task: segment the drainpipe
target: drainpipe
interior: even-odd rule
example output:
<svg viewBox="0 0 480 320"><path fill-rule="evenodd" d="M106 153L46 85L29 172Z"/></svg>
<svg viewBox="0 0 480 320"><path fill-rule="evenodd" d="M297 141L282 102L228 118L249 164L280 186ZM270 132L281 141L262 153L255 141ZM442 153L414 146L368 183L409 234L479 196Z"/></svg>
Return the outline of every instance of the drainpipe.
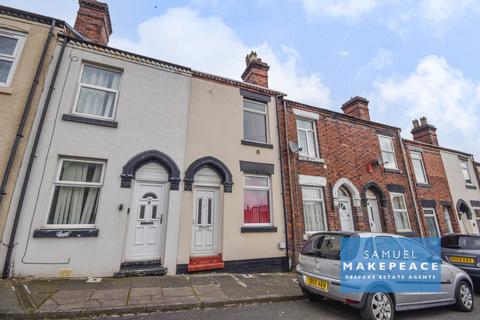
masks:
<svg viewBox="0 0 480 320"><path fill-rule="evenodd" d="M31 172L32 171L33 163L36 157L36 153L40 138L42 133L43 127L51 98L58 73L61 64L68 39L64 39L62 45L57 62L56 63L48 91L39 122L39 123L30 154L28 163L23 181L21 190L15 214L7 251L2 277L4 278L8 277L9 273L10 262L15 241L16 234L21 213Z"/></svg>
<svg viewBox="0 0 480 320"><path fill-rule="evenodd" d="M16 135L8 160L4 173L0 187L0 203L2 200L4 195L6 195L6 187L17 152L21 140L24 136L23 133L25 126L31 107L36 90L43 68L49 45L53 36L56 21L52 20L48 36L45 42L44 46L39 63L37 67L34 79L32 83L26 103L24 107L22 117L19 124Z"/></svg>
<svg viewBox="0 0 480 320"><path fill-rule="evenodd" d="M283 96L276 96L276 107L275 105L277 116L277 125L278 143L279 147L280 165L281 173L280 178L281 176L282 190L282 197L284 212L284 222L286 251L287 265L286 263L287 270L291 270L291 266L289 254L288 229L288 225L287 221L288 217L286 202L285 193L285 188L284 181L285 183L284 174L284 160L282 154L281 141L280 118L280 114L278 106L279 99ZM287 150L288 148L288 142L287 144Z"/></svg>
<svg viewBox="0 0 480 320"><path fill-rule="evenodd" d="M294 204L292 186L291 171L290 153L290 149L288 145L288 130L287 113L286 102L287 101L283 100L284 124L285 122L285 134L287 153L288 175L289 179L290 199L291 210L292 224L292 237L293 243L291 251L293 257L292 261L295 262L296 252L297 251L296 246L296 232L295 228L296 224Z"/></svg>
<svg viewBox="0 0 480 320"><path fill-rule="evenodd" d="M404 142L400 134L400 132L398 129L397 133L400 143L405 167L407 175L410 192L411 192L414 205L414 208L416 216L417 223L419 227L421 237L423 238L424 236L423 225L421 222L416 199L417 195L413 186L412 178L410 173L409 166L406 159L406 155L405 151Z"/></svg>

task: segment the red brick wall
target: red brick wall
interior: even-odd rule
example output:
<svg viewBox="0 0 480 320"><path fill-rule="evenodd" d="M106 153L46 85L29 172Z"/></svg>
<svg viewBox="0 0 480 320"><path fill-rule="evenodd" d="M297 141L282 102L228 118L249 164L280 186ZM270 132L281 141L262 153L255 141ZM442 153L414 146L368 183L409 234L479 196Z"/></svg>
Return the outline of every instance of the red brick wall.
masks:
<svg viewBox="0 0 480 320"><path fill-rule="evenodd" d="M394 218L387 184L403 185L405 189L404 193L413 235L420 235L405 168L405 163L402 156L400 141L397 134L397 129L380 125L320 109L297 104L287 101L287 121L283 109L283 104L280 100L278 104L279 114L281 154L285 167L284 174L287 220L287 236L290 258L296 259L299 250L303 243L304 225L301 192L298 182L298 174L327 177L327 185L324 190L328 230L340 230L340 222L338 211L334 206L332 194L332 188L336 181L342 178L347 178L355 185L359 192L369 181L377 184L386 196L386 207L381 208L382 230L386 232L396 233ZM288 141L297 142L296 117L291 108L313 112L319 114L319 119L316 124L320 153L320 157L326 160L324 164L298 160L298 156L288 152ZM369 171L367 165L381 154L376 129L393 135L398 166L400 171L396 173L385 172L383 167L375 166ZM365 206L362 201L362 206L353 210L355 230L370 231L368 216ZM288 130L288 139L284 136ZM292 182L292 190L289 189Z"/></svg>
<svg viewBox="0 0 480 320"><path fill-rule="evenodd" d="M453 203L444 166L440 151L433 146L429 146L423 143L420 144L410 140L404 140L406 147L406 155L413 181L416 187L415 189L419 211L423 218L423 212L421 204L421 200L434 200L436 204L435 210L441 234L447 233L448 231L445 221L443 210L444 205L449 208L450 218L454 232L460 232L460 228L458 222L455 211L452 207ZM417 184L410 156L410 150L421 151L428 180L428 185L424 186ZM424 229L425 235L428 236L426 228Z"/></svg>

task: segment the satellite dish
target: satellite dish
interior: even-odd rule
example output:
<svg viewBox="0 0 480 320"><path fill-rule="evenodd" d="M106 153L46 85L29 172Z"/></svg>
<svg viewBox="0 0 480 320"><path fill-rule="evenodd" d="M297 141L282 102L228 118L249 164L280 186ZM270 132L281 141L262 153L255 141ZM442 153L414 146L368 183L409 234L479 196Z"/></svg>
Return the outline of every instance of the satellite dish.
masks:
<svg viewBox="0 0 480 320"><path fill-rule="evenodd" d="M289 141L289 147L291 152L296 153L302 150L303 149L299 147L298 144L292 141Z"/></svg>

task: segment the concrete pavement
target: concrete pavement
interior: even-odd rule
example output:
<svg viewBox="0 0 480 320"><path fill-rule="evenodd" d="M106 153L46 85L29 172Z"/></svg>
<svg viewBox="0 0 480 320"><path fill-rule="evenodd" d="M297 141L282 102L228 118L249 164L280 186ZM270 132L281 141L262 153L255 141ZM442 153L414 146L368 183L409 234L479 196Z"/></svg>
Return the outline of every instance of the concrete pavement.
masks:
<svg viewBox="0 0 480 320"><path fill-rule="evenodd" d="M119 278L105 278L99 283L89 283L82 279L70 279L40 280L18 279L0 281L0 319L12 319L69 318L96 315L143 313L161 311L172 311L199 308L209 308L250 303L258 303L302 299L301 291L295 281L293 273L276 273L247 275L237 274L202 274L190 276L170 276Z"/></svg>

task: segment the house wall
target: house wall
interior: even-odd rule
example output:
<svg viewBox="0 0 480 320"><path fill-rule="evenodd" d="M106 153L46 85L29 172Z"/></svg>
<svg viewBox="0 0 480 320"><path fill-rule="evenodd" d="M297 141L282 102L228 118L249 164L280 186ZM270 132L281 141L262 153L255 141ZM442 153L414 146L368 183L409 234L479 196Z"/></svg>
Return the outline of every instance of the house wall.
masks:
<svg viewBox="0 0 480 320"><path fill-rule="evenodd" d="M423 208L434 208L441 235L447 233L448 229L445 221L444 208L448 208L451 223L454 232L460 232L459 222L456 213L455 206L453 202L444 165L442 159L441 153L439 149L425 144L421 144L408 140L404 140L407 148L406 156L410 167L410 171L412 174L412 178L415 183L415 187L419 211L423 218ZM422 154L425 171L427 176L428 184L417 183L411 160L410 151L416 151ZM424 230L426 236L428 236L426 227Z"/></svg>
<svg viewBox="0 0 480 320"><path fill-rule="evenodd" d="M28 97L49 31L50 25L15 18L5 15L0 15L0 29L8 30L26 34L23 48L10 86L6 87L0 87L0 180L3 178L10 154ZM25 124L23 137L20 141L5 190L5 194L0 201L0 243L8 243L9 230L5 230L6 219L12 202L13 190L18 177L20 165L25 151L26 144L37 108L47 72L55 46L56 39L54 37L49 48L43 70ZM7 247L0 244L0 261L4 262ZM2 263L0 270L4 267Z"/></svg>
<svg viewBox="0 0 480 320"><path fill-rule="evenodd" d="M480 209L479 200L480 202L480 195L479 182L475 173L474 163L472 157L446 150L442 150L441 154L447 175L450 190L455 208L458 209L457 205L459 200L464 200L472 213L473 217L472 220L461 218L460 227L462 233L478 233L477 223L475 220L475 214L474 209ZM472 180L472 184L467 186L464 179L460 165L459 157L469 160L468 161L470 176ZM473 204L477 204L474 207Z"/></svg>
<svg viewBox="0 0 480 320"><path fill-rule="evenodd" d="M277 258L285 257L285 251L278 248L279 244L284 241L284 214L282 200L281 170L280 166L275 101L275 97L271 97L271 101L268 105L268 127L270 142L273 146L272 149L240 144L243 137L243 98L238 87L196 77L193 77L190 101L190 108L185 165L186 169L193 161L206 156L212 156L223 162L230 171L233 179L233 188L231 193L224 192L221 186L220 191L220 207L219 250L227 266L229 262L248 259ZM277 228L276 232L256 233L242 233L244 199L243 190L244 175L240 168L239 160L274 164L274 173L271 177L272 189L272 217L273 225ZM191 254L192 232L192 225L195 185L192 191L184 191L182 196L181 225L179 243L179 251L177 263L182 266L188 263Z"/></svg>
<svg viewBox="0 0 480 320"><path fill-rule="evenodd" d="M334 203L332 190L337 181L343 178L349 180L355 186L361 197L360 201L353 201L353 217L355 230L362 231L371 231L364 196L362 189L370 182L374 182L385 195L386 207L380 209L380 217L382 221L382 232L397 233L394 220L389 190L394 186L402 186L412 231L406 235L420 236L419 228L411 194L400 142L397 129L376 124L320 109L299 104L294 102L286 101L286 116L283 110L283 103L278 104L281 116L280 124L281 132L282 157L289 169L284 171L285 191L287 207L287 232L289 248L293 248L294 238L297 251L290 250L290 258L295 260L305 238L305 233L301 189L299 182L299 175L306 175L324 177L326 182L324 193L328 230L337 231L341 229L338 208ZM288 141L298 143L296 121L299 116L294 113L294 109L310 112L317 115L316 127L321 159L323 163L303 160L299 159L298 155L288 151ZM391 172L378 165L369 168L369 164L381 155L378 137L378 133L392 136L399 170L395 172Z"/></svg>
<svg viewBox="0 0 480 320"><path fill-rule="evenodd" d="M58 276L60 268L71 269L72 277L99 276L111 276L119 270L124 254L128 212L131 206L132 188L121 188L122 167L134 156L146 150L160 150L172 158L182 173L185 159L186 130L191 79L188 72L168 71L160 67L145 64L70 44L66 49L50 104L27 191L17 235L12 269L15 276ZM46 222L54 188L54 183L61 155L106 160L104 181L99 200L96 222L98 237L66 238L32 238L33 231L47 228ZM70 114L75 102L82 60L123 70L116 116L117 128L61 120L64 114ZM181 191L171 190L168 198L167 228L164 263L170 273L175 273L181 197ZM20 186L16 186L14 198L18 198Z"/></svg>

